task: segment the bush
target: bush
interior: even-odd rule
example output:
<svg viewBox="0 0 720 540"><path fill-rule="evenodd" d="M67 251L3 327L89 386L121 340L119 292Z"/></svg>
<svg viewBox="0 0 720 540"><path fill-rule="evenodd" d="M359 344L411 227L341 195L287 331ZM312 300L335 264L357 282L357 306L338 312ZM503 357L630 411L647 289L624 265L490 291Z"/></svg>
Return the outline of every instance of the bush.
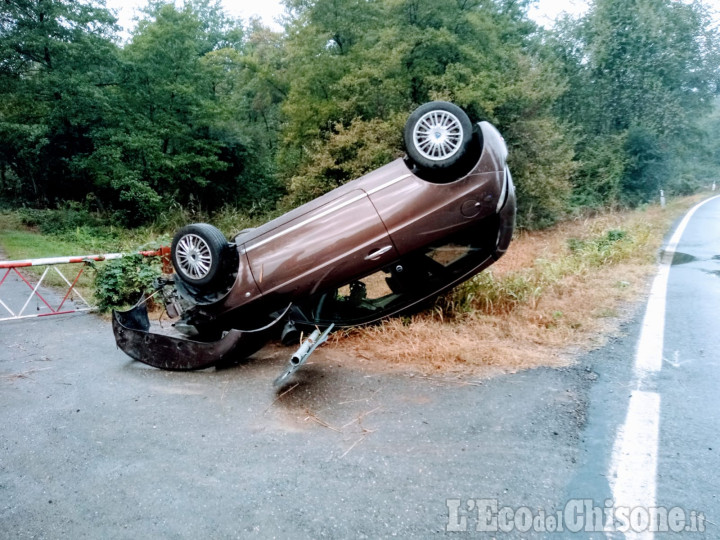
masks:
<svg viewBox="0 0 720 540"><path fill-rule="evenodd" d="M44 235L54 237L63 241L77 246L80 250L97 252L109 249L114 250L119 239L120 231L108 226L103 215L95 212L91 212L78 203L67 203L60 209L35 209L23 208L18 211L20 222L24 226L33 228Z"/></svg>
<svg viewBox="0 0 720 540"><path fill-rule="evenodd" d="M669 184L668 195L687 196L695 194L703 188L703 182L696 177L689 173L685 173L680 175Z"/></svg>
<svg viewBox="0 0 720 540"><path fill-rule="evenodd" d="M536 118L517 122L503 130L508 141L510 154L508 162L516 188L518 211L518 227L530 229L539 229L547 227L562 219L568 210L571 191L570 180L576 172L577 163L574 159L574 146L569 129L550 118Z"/></svg>
<svg viewBox="0 0 720 540"><path fill-rule="evenodd" d="M626 135L619 135L600 137L586 142L580 152L580 166L574 181L572 201L575 207L601 208L617 204L621 198L622 182L628 162L628 158L625 152Z"/></svg>
<svg viewBox="0 0 720 540"><path fill-rule="evenodd" d="M598 267L607 264L613 264L621 261L627 259L634 249L634 239L629 237L627 231L620 229L611 229L604 232L604 234L587 239L568 238L568 247L575 259L592 267Z"/></svg>
<svg viewBox="0 0 720 540"><path fill-rule="evenodd" d="M637 206L642 203L648 202L658 197L660 187L666 184L669 179L669 163L667 157L667 153L663 151L660 138L650 130L642 127L636 127L629 130L625 144L625 150L628 160L628 164L622 182L622 196L623 202L632 207Z"/></svg>
<svg viewBox="0 0 720 540"><path fill-rule="evenodd" d="M138 254L123 257L119 259L109 261L97 269L95 281L95 295L100 311L122 308L132 305L139 301L142 294L151 291L153 281L160 276L159 259L155 258L147 258Z"/></svg>
<svg viewBox="0 0 720 540"><path fill-rule="evenodd" d="M135 227L142 224L152 222L163 209L162 199L154 189L139 179L129 176L121 179L114 179L111 186L119 193L118 200L118 208L115 213L115 218L119 224L128 227Z"/></svg>
<svg viewBox="0 0 720 540"><path fill-rule="evenodd" d="M43 234L50 235L63 235L69 231L82 227L98 227L103 225L103 221L100 216L89 211L77 203L66 203L63 207L55 210L49 209L37 209L23 208L19 210L20 219L23 225L36 228Z"/></svg>

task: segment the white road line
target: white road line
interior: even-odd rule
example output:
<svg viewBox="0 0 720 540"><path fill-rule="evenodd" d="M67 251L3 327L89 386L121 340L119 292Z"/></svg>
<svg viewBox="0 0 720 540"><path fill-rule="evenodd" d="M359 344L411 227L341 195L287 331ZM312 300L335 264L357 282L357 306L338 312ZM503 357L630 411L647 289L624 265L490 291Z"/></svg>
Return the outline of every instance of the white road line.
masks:
<svg viewBox="0 0 720 540"><path fill-rule="evenodd" d="M662 367L667 286L669 274L671 258L669 263L661 263L657 274L653 282L644 317L636 352L634 370L636 375L642 378L649 373L660 371Z"/></svg>
<svg viewBox="0 0 720 540"><path fill-rule="evenodd" d="M663 252L658 273L653 282L643 322L635 359L635 374L642 379L646 374L659 371L662 369L667 285L672 260L681 238L691 218L698 209L705 204L720 197L715 196L696 205L687 213L675 231Z"/></svg>
<svg viewBox="0 0 720 540"><path fill-rule="evenodd" d="M663 357L667 286L672 259L682 236L690 220L696 211L705 204L720 197L715 196L698 204L689 211L678 226L663 252L658 273L653 282L643 321L635 357L634 370L636 389L631 394L625 423L617 432L608 474L612 491L615 509L643 507L647 509L656 507L656 486L659 440L660 410L661 399L659 393L643 391L641 387L646 377L662 369ZM629 539L653 540L655 534L646 527L638 527L643 530L631 530L624 535Z"/></svg>
<svg viewBox="0 0 720 540"><path fill-rule="evenodd" d="M671 253L673 255L689 221L697 210L704 205L716 199L720 198L720 194L699 203L688 212L679 225L669 242L665 250L664 250L666 254ZM672 260L672 256L669 261L665 259L669 265Z"/></svg>
<svg viewBox="0 0 720 540"><path fill-rule="evenodd" d="M632 509L638 507L651 508L656 506L655 501L659 438L660 394L635 390L631 395L625 424L619 430L614 445L611 468L609 475L615 508ZM652 539L654 535L650 531L647 523L630 523L631 530L624 534L626 538L639 539ZM634 532L633 527L639 530Z"/></svg>

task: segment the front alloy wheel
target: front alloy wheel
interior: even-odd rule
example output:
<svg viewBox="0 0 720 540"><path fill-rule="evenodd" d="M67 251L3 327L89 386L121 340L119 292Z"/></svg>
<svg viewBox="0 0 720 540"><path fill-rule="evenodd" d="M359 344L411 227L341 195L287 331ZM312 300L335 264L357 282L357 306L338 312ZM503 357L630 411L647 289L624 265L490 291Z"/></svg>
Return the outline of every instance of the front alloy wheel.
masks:
<svg viewBox="0 0 720 540"><path fill-rule="evenodd" d="M186 225L175 234L172 244L171 253L173 265L180 280L189 285L208 291L228 281L234 271L232 253L226 238L218 229L211 225L203 223Z"/></svg>
<svg viewBox="0 0 720 540"><path fill-rule="evenodd" d="M187 234L180 239L176 248L176 256L179 268L185 276L195 280L200 280L206 277L209 273L212 267L213 259L212 253L208 244L204 239L195 234Z"/></svg>

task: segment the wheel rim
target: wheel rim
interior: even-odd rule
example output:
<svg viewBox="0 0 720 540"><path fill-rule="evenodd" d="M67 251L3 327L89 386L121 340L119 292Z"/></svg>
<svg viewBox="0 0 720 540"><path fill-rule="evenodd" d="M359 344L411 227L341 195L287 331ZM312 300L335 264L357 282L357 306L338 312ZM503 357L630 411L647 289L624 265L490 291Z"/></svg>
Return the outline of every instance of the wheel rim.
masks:
<svg viewBox="0 0 720 540"><path fill-rule="evenodd" d="M460 150L462 138L462 126L460 120L450 112L439 110L435 110L427 113L420 118L413 129L413 140L416 148L423 157L433 161L438 161L447 159L454 155Z"/></svg>
<svg viewBox="0 0 720 540"><path fill-rule="evenodd" d="M192 279L202 279L208 275L212 266L212 256L210 248L207 242L199 236L194 234L187 234L180 239L176 248L176 259L182 272Z"/></svg>

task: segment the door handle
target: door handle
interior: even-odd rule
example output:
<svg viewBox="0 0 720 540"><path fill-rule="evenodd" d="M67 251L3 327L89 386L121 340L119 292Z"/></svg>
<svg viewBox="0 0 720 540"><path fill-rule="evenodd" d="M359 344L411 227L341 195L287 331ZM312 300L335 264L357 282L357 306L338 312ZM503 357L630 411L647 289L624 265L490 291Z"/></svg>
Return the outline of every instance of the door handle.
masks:
<svg viewBox="0 0 720 540"><path fill-rule="evenodd" d="M379 258L383 255L392 250L392 246L390 245L384 247L371 250L365 258L365 260L375 260Z"/></svg>

